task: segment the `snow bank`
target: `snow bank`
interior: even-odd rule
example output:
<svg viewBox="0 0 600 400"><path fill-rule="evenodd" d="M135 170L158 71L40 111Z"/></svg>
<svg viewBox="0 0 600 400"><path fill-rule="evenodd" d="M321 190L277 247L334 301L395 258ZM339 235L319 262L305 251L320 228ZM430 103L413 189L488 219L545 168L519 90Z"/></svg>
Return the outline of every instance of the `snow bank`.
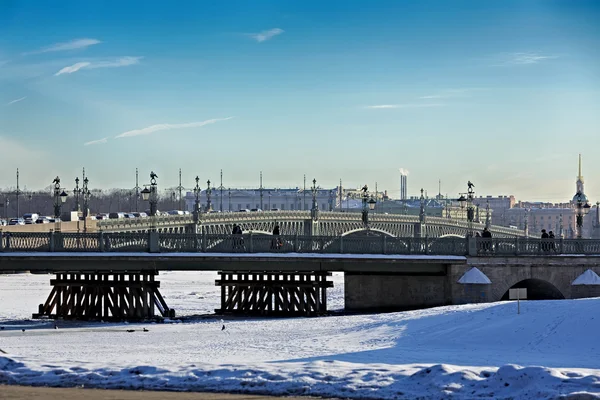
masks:
<svg viewBox="0 0 600 400"><path fill-rule="evenodd" d="M93 369L72 365L57 367L21 361L7 357L0 357L0 384L42 385L55 387L76 386L95 388L149 390L239 392L285 396L299 395L346 398L369 398L373 399L404 398L435 399L446 397L463 398L528 399L553 398L586 393L600 399L600 376L589 371L568 372L541 367L523 367L508 365L497 368L484 368L462 367L440 364L428 366L416 365L366 365L332 361L320 361L290 365L282 364L226 365L216 368L212 365L189 365L178 368L160 368L152 366L134 366L122 368L114 366Z"/></svg>
<svg viewBox="0 0 600 400"><path fill-rule="evenodd" d="M491 280L482 272L476 267L473 267L465 273L458 281L458 283L463 284L491 284Z"/></svg>
<svg viewBox="0 0 600 400"><path fill-rule="evenodd" d="M595 272L590 269L588 269L572 282L572 285L600 285L600 276L598 276Z"/></svg>

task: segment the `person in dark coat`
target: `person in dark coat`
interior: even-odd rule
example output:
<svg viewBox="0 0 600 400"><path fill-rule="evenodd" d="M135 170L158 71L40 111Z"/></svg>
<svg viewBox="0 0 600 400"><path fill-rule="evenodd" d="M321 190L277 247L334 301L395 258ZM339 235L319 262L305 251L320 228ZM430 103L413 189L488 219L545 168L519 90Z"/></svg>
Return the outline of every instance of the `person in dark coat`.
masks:
<svg viewBox="0 0 600 400"><path fill-rule="evenodd" d="M548 244L549 236L545 229L542 229L541 232L542 232L541 237L541 248L543 251L547 251L549 243Z"/></svg>
<svg viewBox="0 0 600 400"><path fill-rule="evenodd" d="M280 230L279 225L275 225L272 234L277 237L272 238L271 249L278 249L280 248L282 243L281 242L280 238L278 237L280 234Z"/></svg>
<svg viewBox="0 0 600 400"><path fill-rule="evenodd" d="M240 237L239 237L242 233L241 227L239 225L235 224L234 223L232 231L233 239L233 249L237 249L237 248L242 246L243 245L242 240L244 240Z"/></svg>
<svg viewBox="0 0 600 400"><path fill-rule="evenodd" d="M483 230L481 235L483 239L483 248L486 252L487 251L491 250L491 243L492 235L490 231L489 231L487 227L486 226Z"/></svg>
<svg viewBox="0 0 600 400"><path fill-rule="evenodd" d="M549 231L548 235L549 245L550 250L556 252L555 239L555 234L552 232L554 231Z"/></svg>

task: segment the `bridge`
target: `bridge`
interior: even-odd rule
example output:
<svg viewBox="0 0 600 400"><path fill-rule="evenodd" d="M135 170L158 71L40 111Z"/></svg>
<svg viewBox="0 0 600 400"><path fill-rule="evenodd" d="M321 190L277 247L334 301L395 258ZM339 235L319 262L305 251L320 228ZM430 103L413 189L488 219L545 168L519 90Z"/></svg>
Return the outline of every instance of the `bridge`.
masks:
<svg viewBox="0 0 600 400"><path fill-rule="evenodd" d="M508 288L528 287L531 298L572 298L600 296L600 285L574 285L575 280L584 274L600 274L600 240L559 239L555 241L526 238L444 238L375 236L371 235L321 236L247 234L187 234L150 231L140 233L124 232L75 234L58 232L5 234L0 241L0 273L25 271L57 274L51 281L52 290L45 303L41 303L35 317L110 320L154 319L156 311L163 317L173 317L175 313L162 297L156 276L163 270L217 270L221 277L215 282L221 289L221 312L266 315L318 315L327 312L326 290L333 285L327 278L334 271L344 272L345 288L345 307L347 311L398 310L471 302L496 301L507 298ZM469 281L468 274L484 279Z"/></svg>
<svg viewBox="0 0 600 400"><path fill-rule="evenodd" d="M230 234L234 223L240 225L244 232L271 234L275 225L279 225L282 233L290 235L343 236L368 233L374 235L383 235L391 237L446 237L450 236L465 237L471 229L481 232L486 225L482 223L472 223L470 227L468 221L436 217L424 217L409 215L387 214L370 214L368 227L363 223L360 213L344 212L284 211L267 211L261 212L206 213L201 215L199 223L195 224L192 215L161 216L145 218L104 220L97 221L97 229L107 232L145 232L154 229L160 232L183 233L204 232L208 234ZM527 233L523 230L492 225L488 228L494 237L525 237Z"/></svg>

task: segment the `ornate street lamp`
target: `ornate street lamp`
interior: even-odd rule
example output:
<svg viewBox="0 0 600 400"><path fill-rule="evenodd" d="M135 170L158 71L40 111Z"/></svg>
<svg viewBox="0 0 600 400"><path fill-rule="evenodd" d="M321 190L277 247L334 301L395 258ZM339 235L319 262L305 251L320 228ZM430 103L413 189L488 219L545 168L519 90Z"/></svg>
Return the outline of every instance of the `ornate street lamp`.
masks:
<svg viewBox="0 0 600 400"><path fill-rule="evenodd" d="M591 208L590 204L589 204L586 196L581 192L579 190L573 198L575 205L577 232L577 238L580 239L582 238L583 224L583 220L584 216L588 214Z"/></svg>
<svg viewBox="0 0 600 400"><path fill-rule="evenodd" d="M156 216L157 212L157 204L158 200L157 193L157 182L156 180L158 176L153 172L151 172L150 177L150 184L148 189L148 185L143 185L146 187L141 191L142 199L145 201L149 201L150 207L150 216L152 217Z"/></svg>
<svg viewBox="0 0 600 400"><path fill-rule="evenodd" d="M194 214L194 221L197 225L199 221L200 205L200 201L199 196L200 198L201 189L199 185L199 179L198 175L195 179L196 183L196 185L193 190L195 195Z"/></svg>
<svg viewBox="0 0 600 400"><path fill-rule="evenodd" d="M368 213L369 208L368 203L368 187L369 186L365 185L361 188L362 195L361 193L362 201L362 222L367 230L369 226Z"/></svg>
<svg viewBox="0 0 600 400"><path fill-rule="evenodd" d="M207 182L207 188L206 193L207 199L206 212L208 213L212 210L211 197L212 190L210 185L211 183L209 179Z"/></svg>
<svg viewBox="0 0 600 400"><path fill-rule="evenodd" d="M79 179L77 176L75 180L76 184L76 185L73 191L73 193L75 197L74 211L80 212L80 196L82 192L81 188L79 186Z"/></svg>
<svg viewBox="0 0 600 400"><path fill-rule="evenodd" d="M228 188L228 210L230 213L232 209L231 208L231 190L232 189Z"/></svg>
<svg viewBox="0 0 600 400"><path fill-rule="evenodd" d="M68 196L64 189L61 193L60 180L58 176L53 180L54 186L54 207L55 227L55 231L60 231L60 223L61 209L62 205L66 202Z"/></svg>
<svg viewBox="0 0 600 400"><path fill-rule="evenodd" d="M89 211L89 198L91 194L91 193L88 188L89 179L86 176L83 181L83 187L82 191L83 199L83 204L84 208L83 210L84 228L84 232L88 231L87 230L87 219Z"/></svg>
<svg viewBox="0 0 600 400"><path fill-rule="evenodd" d="M316 179L313 179L312 194L312 201L311 216L314 221L318 220L318 213L317 192Z"/></svg>
<svg viewBox="0 0 600 400"><path fill-rule="evenodd" d="M467 184L468 185L468 189L467 193L462 193L458 199L461 209L466 209L468 225L468 236L473 236L473 224L475 213L473 204L473 200L475 192L473 188L474 188L474 183L473 185L469 180Z"/></svg>

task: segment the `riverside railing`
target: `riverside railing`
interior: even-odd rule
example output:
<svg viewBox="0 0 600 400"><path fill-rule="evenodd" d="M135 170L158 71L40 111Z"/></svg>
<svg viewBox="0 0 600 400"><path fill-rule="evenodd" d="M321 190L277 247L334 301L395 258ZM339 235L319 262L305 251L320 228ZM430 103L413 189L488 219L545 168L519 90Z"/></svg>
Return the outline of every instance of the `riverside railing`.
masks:
<svg viewBox="0 0 600 400"><path fill-rule="evenodd" d="M97 252L206 253L300 253L345 254L429 255L486 256L519 256L592 254L600 256L600 240L590 239L562 239L496 238L490 239L474 237L464 238L427 238L377 236L373 235L337 237L325 236L282 235L278 236L250 233L240 235L222 234L191 234L150 232L144 233L122 233L118 232L76 233L51 232L47 233L16 232L5 232L0 234L0 253L29 252Z"/></svg>

